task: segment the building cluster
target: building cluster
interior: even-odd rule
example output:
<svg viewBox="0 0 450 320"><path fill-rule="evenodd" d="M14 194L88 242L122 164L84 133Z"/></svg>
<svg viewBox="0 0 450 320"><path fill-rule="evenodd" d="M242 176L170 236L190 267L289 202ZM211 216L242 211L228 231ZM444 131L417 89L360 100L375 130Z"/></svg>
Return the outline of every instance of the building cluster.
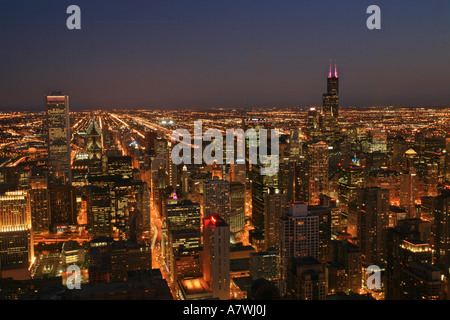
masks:
<svg viewBox="0 0 450 320"><path fill-rule="evenodd" d="M361 111L339 110L339 79L336 66L330 66L322 107L300 112L269 110L263 115L249 111L234 111L234 117L223 110L209 114L195 111L177 115L153 111L104 111L69 114L69 96L56 92L46 96L47 111L43 120L46 148L33 148L34 152L13 151L20 134L30 144L42 143L42 131L1 135L0 184L0 299L38 298L87 299L127 298L148 299L247 299L332 300L339 299L434 300L449 299L450 240L450 122L425 114L391 109ZM203 119L204 128L241 128L245 130L277 129L281 132L278 151L279 171L270 175L260 174L266 163L249 163L249 149L260 146L259 140L245 140L245 154L230 163L205 163L173 164L171 154L175 142L169 138L175 128L192 128L193 119ZM81 290L68 290L66 285L72 278L67 268L75 263L81 270ZM380 286L374 287L368 283L373 265L380 269Z"/></svg>

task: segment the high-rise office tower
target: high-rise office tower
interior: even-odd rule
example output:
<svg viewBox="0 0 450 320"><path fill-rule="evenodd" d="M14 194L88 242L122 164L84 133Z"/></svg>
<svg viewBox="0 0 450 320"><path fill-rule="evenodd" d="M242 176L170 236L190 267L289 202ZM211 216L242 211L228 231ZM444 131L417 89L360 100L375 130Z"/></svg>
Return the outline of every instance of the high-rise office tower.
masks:
<svg viewBox="0 0 450 320"><path fill-rule="evenodd" d="M361 166L352 163L352 164L340 166L340 176L338 184L339 189L338 193L339 201L339 205L345 216L348 214L348 208L349 202L353 199L356 194L356 190L364 186L364 168Z"/></svg>
<svg viewBox="0 0 450 320"><path fill-rule="evenodd" d="M328 144L324 141L312 141L308 146L308 155L307 155L309 166L309 204L314 205L318 203L320 195L329 193L329 155Z"/></svg>
<svg viewBox="0 0 450 320"><path fill-rule="evenodd" d="M293 203L289 205L288 212L282 217L280 229L280 269L281 273L280 282L280 292L283 296L286 294L287 276L288 274L289 264L292 258L311 256L316 259L319 257L319 216L310 214L308 211L308 205L303 203Z"/></svg>
<svg viewBox="0 0 450 320"><path fill-rule="evenodd" d="M450 190L446 189L440 196L436 197L435 208L435 216L434 218L435 232L434 248L435 252L435 263L442 264L450 262Z"/></svg>
<svg viewBox="0 0 450 320"><path fill-rule="evenodd" d="M330 261L330 244L331 240L332 220L332 211L336 209L336 206L321 205L316 206L308 206L308 210L310 214L318 216L319 220L319 245L318 260L322 263L326 263Z"/></svg>
<svg viewBox="0 0 450 320"><path fill-rule="evenodd" d="M339 80L337 72L337 68L335 64L334 72L332 72L332 67L330 61L330 67L328 76L327 81L327 93L323 94L323 99L321 117L320 121L321 123L321 128L323 139L329 141L332 145L336 142L337 138L338 126L339 106Z"/></svg>
<svg viewBox="0 0 450 320"><path fill-rule="evenodd" d="M356 222L356 237L363 256L363 262L368 266L374 264L379 266L383 266L385 262L386 229L389 227L389 190L376 187L358 188L355 201L350 208L349 219L349 223L352 221ZM350 214L355 216L350 220Z"/></svg>
<svg viewBox="0 0 450 320"><path fill-rule="evenodd" d="M418 191L418 177L414 171L404 171L400 177L400 190L399 194L400 196L400 207L406 210L408 218L415 218L419 216L419 215L416 209L416 202L418 199L419 192Z"/></svg>
<svg viewBox="0 0 450 320"><path fill-rule="evenodd" d="M308 111L306 128L305 132L309 140L313 140L318 139L319 135L319 114L316 108L310 108Z"/></svg>
<svg viewBox="0 0 450 320"><path fill-rule="evenodd" d="M70 123L69 118L69 96L59 92L54 92L46 96L48 133L47 143L48 145L48 156L49 166L53 169L55 177L54 183L58 184L71 184L72 180L71 167L71 151L70 147L71 139Z"/></svg>
<svg viewBox="0 0 450 320"><path fill-rule="evenodd" d="M258 160L256 164L250 164L250 156L252 151L254 152L260 145L259 134L262 129L267 130L267 146L270 146L270 133L271 125L264 119L258 118L254 118L249 118L244 121L244 127L247 133L250 130L254 130L254 135L248 135L246 139L246 164L248 168L248 181L251 189L252 211L251 221L255 229L262 230L264 229L264 195L269 187L279 187L279 176L278 172L272 175L262 175L261 172L262 168L269 166L261 163ZM270 148L267 151L269 155L271 152Z"/></svg>
<svg viewBox="0 0 450 320"><path fill-rule="evenodd" d="M68 185L62 186L52 186L48 188L49 193L50 213L50 223L52 231L57 231L61 227L65 227L77 224L77 215L76 192L76 188L72 186Z"/></svg>
<svg viewBox="0 0 450 320"><path fill-rule="evenodd" d="M334 72L332 72L331 61L327 81L327 92L323 96L323 102L322 111L324 115L330 115L337 121L339 114L339 110L338 106L339 100L339 80L337 70L337 66L335 63Z"/></svg>
<svg viewBox="0 0 450 320"><path fill-rule="evenodd" d="M264 195L265 207L264 219L264 224L265 246L266 250L272 248L279 248L280 243L280 227L281 219L286 209L287 203L287 196L282 189L273 188L269 188Z"/></svg>
<svg viewBox="0 0 450 320"><path fill-rule="evenodd" d="M261 166L257 165L253 165L249 175L250 182L251 186L252 206L252 215L251 219L253 226L257 229L264 230L264 214L265 208L264 195L269 188L274 188L278 187L278 175L261 175Z"/></svg>
<svg viewBox="0 0 450 320"><path fill-rule="evenodd" d="M218 177L214 177L213 180L210 180L203 183L203 217L206 218L213 214L218 214L229 224L229 217L231 212L230 197L230 184L228 181L219 179Z"/></svg>
<svg viewBox="0 0 450 320"><path fill-rule="evenodd" d="M50 230L50 215L49 202L48 181L48 177L39 176L35 176L30 178L30 185L31 189L29 190L30 202L31 216L33 231L35 233L48 233Z"/></svg>
<svg viewBox="0 0 450 320"><path fill-rule="evenodd" d="M229 227L221 217L216 214L204 219L203 242L204 240L203 255L203 272L204 280L209 283L212 291L213 297L223 300L228 300L230 296L230 232Z"/></svg>
<svg viewBox="0 0 450 320"><path fill-rule="evenodd" d="M166 150L167 155L166 156L166 162L165 166L166 170L166 182L167 186L170 186L176 189L178 185L178 171L177 166L176 164L172 162L171 158L172 146L172 142L168 142L168 147Z"/></svg>
<svg viewBox="0 0 450 320"><path fill-rule="evenodd" d="M181 177L182 193L186 195L187 194L190 192L189 185L189 178L190 174L186 166L187 165L184 165L182 171Z"/></svg>
<svg viewBox="0 0 450 320"><path fill-rule="evenodd" d="M286 188L287 192L288 202L303 202L308 203L309 199L309 183L310 185L309 176L309 164L307 160L303 159L299 159L298 161L292 162L289 163L288 183Z"/></svg>
<svg viewBox="0 0 450 320"><path fill-rule="evenodd" d="M0 187L0 260L2 269L21 267L25 266L33 260L34 256L34 249L30 207L30 199L27 191L23 190L3 188Z"/></svg>
<svg viewBox="0 0 450 320"><path fill-rule="evenodd" d="M230 231L233 235L238 235L244 231L245 223L245 193L246 189L244 184L237 182L232 182L230 185L230 201L231 211L229 219Z"/></svg>
<svg viewBox="0 0 450 320"><path fill-rule="evenodd" d="M167 242L167 246L163 248L166 263L172 276L174 281L182 279L186 277L197 277L201 275L201 263L200 259L201 243L201 220L200 205L189 200L183 200L173 204L166 205L165 232L167 235L167 239L161 239L162 243Z"/></svg>
<svg viewBox="0 0 450 320"><path fill-rule="evenodd" d="M92 119L86 131L85 141L86 145L86 150L88 154L89 160L89 174L94 175L99 175L103 173L102 161L103 147L102 131L99 125L95 119Z"/></svg>
<svg viewBox="0 0 450 320"><path fill-rule="evenodd" d="M89 223L91 229L94 237L108 237L112 236L112 231L111 214L113 209L112 207L110 189L109 187L104 187L90 186L87 193L87 207Z"/></svg>

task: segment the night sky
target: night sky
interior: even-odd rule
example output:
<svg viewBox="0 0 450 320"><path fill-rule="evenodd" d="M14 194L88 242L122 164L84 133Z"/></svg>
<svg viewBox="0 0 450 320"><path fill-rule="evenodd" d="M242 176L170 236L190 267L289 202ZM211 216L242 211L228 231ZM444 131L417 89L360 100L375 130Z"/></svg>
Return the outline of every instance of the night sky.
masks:
<svg viewBox="0 0 450 320"><path fill-rule="evenodd" d="M320 106L322 94L326 91L326 80L330 58L337 61L340 80L340 106L448 106L450 102L450 0L369 1L361 0L201 0L120 0L51 0L1 0L0 8L0 110L39 110L44 108L44 94L56 90L69 93L71 110L130 107L135 108L242 107L261 107ZM366 28L367 7L373 4L381 6L382 30L370 30ZM82 30L68 30L66 8L72 4L80 6Z"/></svg>

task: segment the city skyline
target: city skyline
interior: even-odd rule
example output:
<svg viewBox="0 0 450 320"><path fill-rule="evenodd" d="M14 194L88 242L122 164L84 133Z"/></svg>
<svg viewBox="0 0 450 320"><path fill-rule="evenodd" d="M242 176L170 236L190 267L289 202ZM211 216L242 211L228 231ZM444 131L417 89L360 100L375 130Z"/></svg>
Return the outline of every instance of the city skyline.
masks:
<svg viewBox="0 0 450 320"><path fill-rule="evenodd" d="M256 4L248 2L206 3L202 1L165 3L135 0L127 3L97 1L93 3L81 0L76 3L81 9L81 30L67 30L66 24L68 4L51 1L41 4L28 3L24 6L11 1L5 2L0 18L4 27L0 31L4 49L1 60L4 67L0 79L0 111L28 110L37 111L45 109L43 95L57 89L72 96L71 110L127 108L134 109L232 107L298 107L321 106L320 93L324 92L323 76L328 74L328 60L336 61L342 81L340 103L341 108L375 106L436 107L447 106L450 99L446 81L450 68L447 58L450 47L448 39L449 21L445 18L450 6L447 1L436 1L431 4L415 1L390 3L386 1L377 1L381 9L382 30L369 30L366 26L368 1L355 2L347 1L285 2L261 1Z"/></svg>
<svg viewBox="0 0 450 320"><path fill-rule="evenodd" d="M283 300L298 309L298 300L404 300L450 300L450 116L446 28L445 11L450 12L450 3L437 0L427 7L415 0L401 3L333 1L234 1L226 2L129 0L126 5L118 0L63 2L53 0L28 6L8 0L0 14L0 39L3 43L0 61L4 63L0 78L0 300L185 300L191 305L157 306L166 315L249 315L282 314L265 303L270 300ZM214 306L211 300L228 301L228 308Z"/></svg>

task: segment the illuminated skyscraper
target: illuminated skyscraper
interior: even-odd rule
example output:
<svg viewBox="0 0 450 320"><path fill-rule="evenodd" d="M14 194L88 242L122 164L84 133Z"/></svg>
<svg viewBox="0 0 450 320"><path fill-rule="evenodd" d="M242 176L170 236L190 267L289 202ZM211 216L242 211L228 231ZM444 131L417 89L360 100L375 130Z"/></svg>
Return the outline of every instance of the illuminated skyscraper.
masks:
<svg viewBox="0 0 450 320"><path fill-rule="evenodd" d="M72 180L71 167L71 151L70 147L71 139L71 134L69 116L69 96L59 92L54 92L46 96L48 130L48 136L47 140L48 146L48 156L49 166L54 170L55 178L55 183L60 184L71 184Z"/></svg>
<svg viewBox="0 0 450 320"><path fill-rule="evenodd" d="M34 257L33 236L32 231L30 205L30 200L27 191L23 190L12 190L5 188L0 190L0 255L1 269L25 266L32 261Z"/></svg>
<svg viewBox="0 0 450 320"><path fill-rule="evenodd" d="M332 143L336 141L336 132L338 131L339 101L339 81L336 64L333 73L331 63L330 61L330 66L327 82L327 93L323 94L323 100L321 116L320 123L321 121L321 129L324 139Z"/></svg>

